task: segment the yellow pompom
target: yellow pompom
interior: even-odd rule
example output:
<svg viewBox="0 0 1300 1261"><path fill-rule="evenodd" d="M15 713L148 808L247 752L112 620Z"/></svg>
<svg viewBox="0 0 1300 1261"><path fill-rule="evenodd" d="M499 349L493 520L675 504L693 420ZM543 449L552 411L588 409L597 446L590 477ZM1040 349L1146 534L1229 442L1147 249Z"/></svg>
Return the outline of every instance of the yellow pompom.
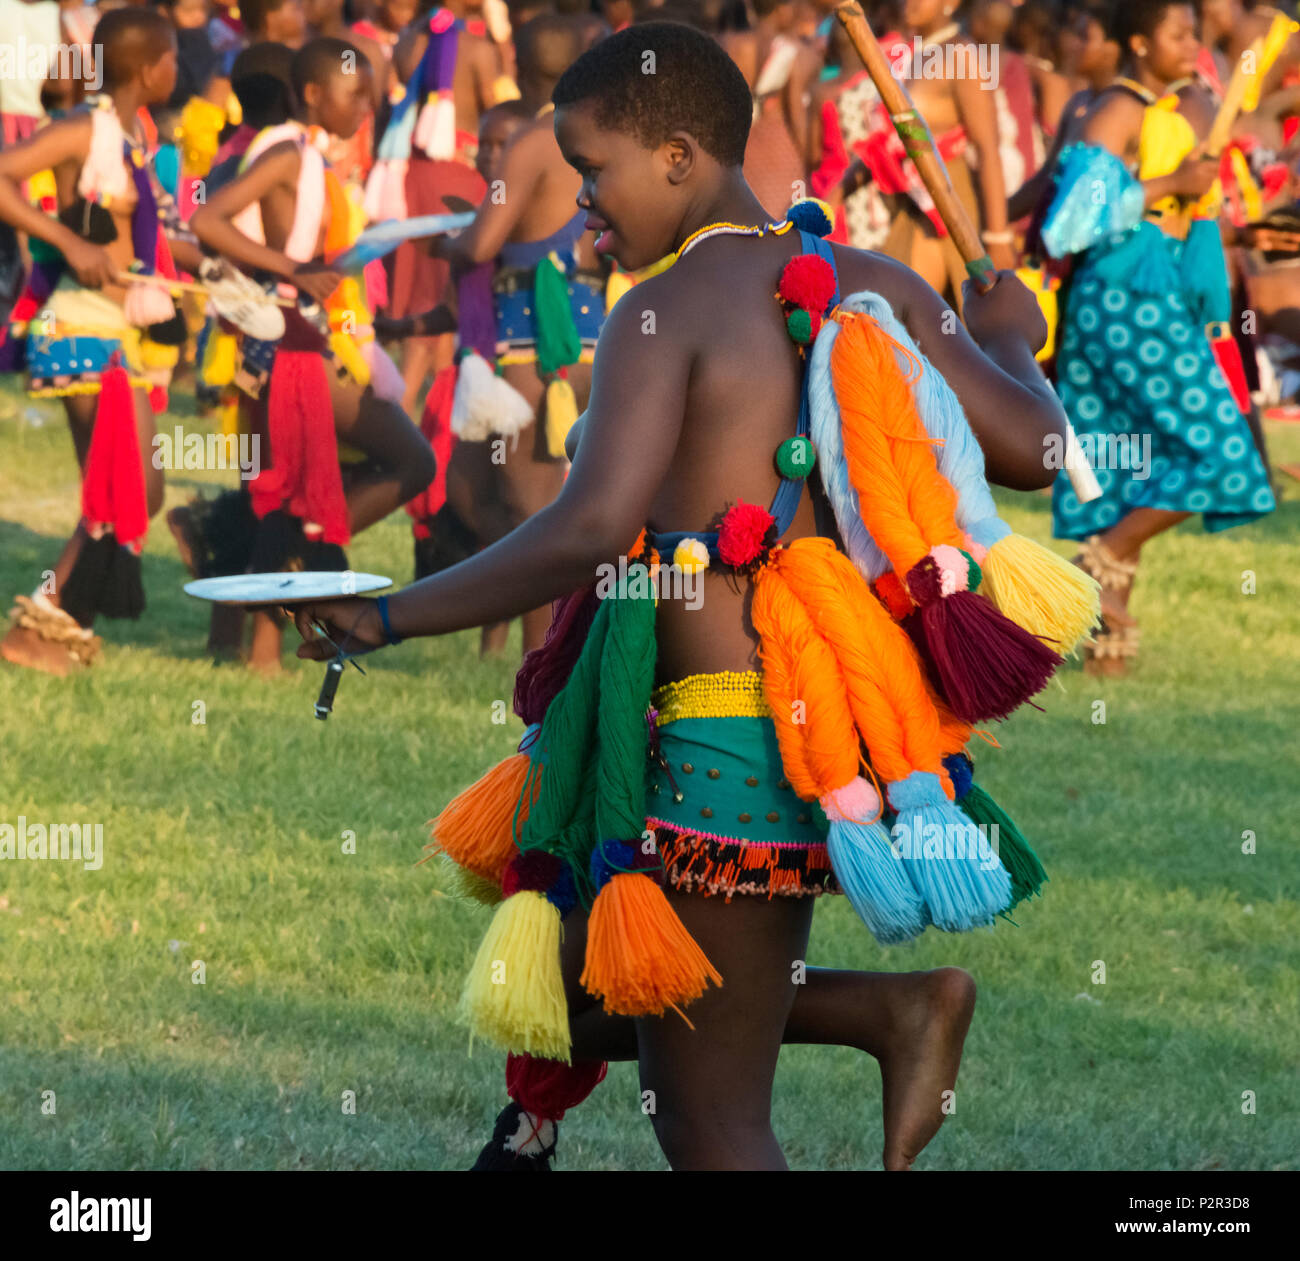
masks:
<svg viewBox="0 0 1300 1261"><path fill-rule="evenodd" d="M700 540L693 538L686 538L679 543L673 553L673 564L684 572L690 573L709 567L710 559L707 547Z"/></svg>
<svg viewBox="0 0 1300 1261"><path fill-rule="evenodd" d="M1006 617L1046 642L1057 653L1068 656L1090 633L1100 613L1100 587L1094 578L1053 551L1024 536L1013 533L993 544L980 564L983 576L983 589Z"/></svg>
<svg viewBox="0 0 1300 1261"><path fill-rule="evenodd" d="M461 1014L475 1035L509 1051L569 1062L571 1051L568 1014L560 961L561 921L558 909L540 892L525 889L502 902L496 911L471 968L461 1000Z"/></svg>
<svg viewBox="0 0 1300 1261"><path fill-rule="evenodd" d="M556 458L565 456L565 439L578 417L576 397L569 381L564 376L557 376L548 385L545 398L547 447L550 455Z"/></svg>

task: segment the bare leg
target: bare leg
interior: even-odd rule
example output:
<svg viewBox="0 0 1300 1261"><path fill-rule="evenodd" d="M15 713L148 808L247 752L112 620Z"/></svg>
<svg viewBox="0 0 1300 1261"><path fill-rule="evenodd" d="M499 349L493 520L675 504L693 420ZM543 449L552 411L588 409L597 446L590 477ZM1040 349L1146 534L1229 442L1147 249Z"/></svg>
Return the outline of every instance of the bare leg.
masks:
<svg viewBox="0 0 1300 1261"><path fill-rule="evenodd" d="M353 385L330 382L338 439L362 450L380 470L353 477L346 491L352 533L358 533L390 514L430 485L436 470L432 451L422 433L396 404L378 398L368 390L362 395Z"/></svg>
<svg viewBox="0 0 1300 1261"><path fill-rule="evenodd" d="M721 988L711 988L689 1008L693 1029L675 1013L637 1020L641 1089L647 1093L657 1140L674 1170L786 1170L786 1161L770 1124L771 1093L780 1046L797 991L793 978L794 963L805 957L812 912L812 899L736 899L729 903L668 891L669 900L689 931L726 981Z"/></svg>
<svg viewBox="0 0 1300 1261"><path fill-rule="evenodd" d="M419 415L422 410L426 381L444 367L451 363L455 347L454 336L448 333L433 337L423 336L407 337L403 343L403 379L406 387L402 402L402 409L408 416Z"/></svg>
<svg viewBox="0 0 1300 1261"><path fill-rule="evenodd" d="M908 1169L941 1125L946 1091L953 1090L975 999L975 982L958 967L906 973L863 972L809 968L796 993L782 1036L783 1044L844 1045L872 1055L879 1063L883 1093L883 1163L887 1169ZM575 1058L622 1062L637 1058L636 1025L630 1018L609 1016L579 982L586 942L586 917L579 911L566 920L562 960ZM686 1013L694 1023L694 1006Z"/></svg>
<svg viewBox="0 0 1300 1261"><path fill-rule="evenodd" d="M252 632L248 664L249 669L265 675L272 675L280 673L283 629L273 614L258 610L253 613Z"/></svg>

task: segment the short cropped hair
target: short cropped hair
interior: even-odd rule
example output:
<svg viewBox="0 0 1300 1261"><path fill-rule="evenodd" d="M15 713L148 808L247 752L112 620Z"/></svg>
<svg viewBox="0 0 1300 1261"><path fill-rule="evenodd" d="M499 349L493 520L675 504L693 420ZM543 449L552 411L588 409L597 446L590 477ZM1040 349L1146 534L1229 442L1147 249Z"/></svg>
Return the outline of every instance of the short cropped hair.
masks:
<svg viewBox="0 0 1300 1261"><path fill-rule="evenodd" d="M292 66L295 53L288 46L270 41L261 41L243 50L236 58L230 72L231 87L239 101L246 123L259 128L285 123L292 117L294 98L292 83Z"/></svg>
<svg viewBox="0 0 1300 1261"><path fill-rule="evenodd" d="M345 57L351 53L351 65L358 70L363 62L368 67L369 63L362 53L347 41L332 37L318 37L309 41L292 56L291 73L293 90L298 101L302 103L306 86L313 84L320 85L328 81L330 77L343 71Z"/></svg>
<svg viewBox="0 0 1300 1261"><path fill-rule="evenodd" d="M92 40L101 51L104 86L110 89L127 84L141 68L161 60L172 47L174 38L173 27L168 17L157 9L132 6L106 12L96 24Z"/></svg>
<svg viewBox="0 0 1300 1261"><path fill-rule="evenodd" d="M695 137L705 151L726 167L742 165L752 114L752 97L742 73L720 45L710 37L686 25L668 22L636 24L612 35L582 54L563 75L551 96L556 107L592 102L599 127L632 133L645 147L655 148L678 129Z"/></svg>

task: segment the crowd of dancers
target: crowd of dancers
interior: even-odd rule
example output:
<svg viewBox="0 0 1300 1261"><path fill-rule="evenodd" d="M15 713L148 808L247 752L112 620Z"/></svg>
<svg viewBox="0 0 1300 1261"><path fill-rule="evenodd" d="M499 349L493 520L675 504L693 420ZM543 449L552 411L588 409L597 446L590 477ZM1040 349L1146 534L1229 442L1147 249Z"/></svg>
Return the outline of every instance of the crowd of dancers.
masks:
<svg viewBox="0 0 1300 1261"><path fill-rule="evenodd" d="M417 578L495 543L557 497L567 472L565 438L586 404L604 316L627 289L671 259L629 275L602 253L549 120L551 90L576 57L612 32L650 19L682 22L715 37L748 81L754 105L743 173L775 223L801 197L818 197L834 218L833 240L884 253L912 268L960 312L965 265L828 0L517 0L459 0L431 9L412 0L250 0L236 9L201 0L142 6L10 3L4 37L64 49L46 74L0 81L0 255L8 312L0 369L24 373L30 394L63 400L82 477L81 521L30 594L19 595L0 652L10 663L63 674L94 661L97 617L139 617L146 606L139 557L165 492L155 444L172 388L191 388L221 434L259 439L260 470L236 489L170 509L165 519L195 576L345 567L351 537L404 506L411 520ZM873 28L908 88L996 267L1017 271L1038 294L1053 335L1040 357L1096 467L1103 496L1083 504L1061 477L1052 498L1055 534L1081 543L1076 561L1103 585L1103 623L1086 650L1091 669L1122 673L1137 655L1138 627L1127 605L1144 543L1196 512L1211 531L1256 518L1275 505L1257 402L1288 375L1288 267L1300 244L1292 143L1300 112L1300 29L1285 13L1232 0L1189 5L1101 0L910 0L866 6ZM282 620L217 606L208 648L267 672L279 668ZM370 224L459 213L459 230L405 239L383 256L339 268ZM552 615L543 607L523 618L524 650L541 645ZM483 627L483 651L502 651L506 625Z"/></svg>

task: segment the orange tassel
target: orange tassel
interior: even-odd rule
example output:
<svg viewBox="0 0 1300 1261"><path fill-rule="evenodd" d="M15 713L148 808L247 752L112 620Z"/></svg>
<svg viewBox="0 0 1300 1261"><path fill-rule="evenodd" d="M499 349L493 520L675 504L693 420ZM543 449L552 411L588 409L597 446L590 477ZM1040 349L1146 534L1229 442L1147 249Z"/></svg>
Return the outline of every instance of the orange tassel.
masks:
<svg viewBox="0 0 1300 1261"><path fill-rule="evenodd" d="M585 962L581 982L588 992L601 999L607 1013L632 1016L657 1015L699 999L710 981L719 987L723 981L667 901L662 890L652 877L635 872L613 875L597 895L590 912Z"/></svg>
<svg viewBox="0 0 1300 1261"><path fill-rule="evenodd" d="M516 808L520 830L540 792L540 766L529 782L529 773L534 765L527 753L517 753L505 759L451 801L431 823L432 842L424 848L431 854L444 854L460 867L500 886L506 866L517 851Z"/></svg>

